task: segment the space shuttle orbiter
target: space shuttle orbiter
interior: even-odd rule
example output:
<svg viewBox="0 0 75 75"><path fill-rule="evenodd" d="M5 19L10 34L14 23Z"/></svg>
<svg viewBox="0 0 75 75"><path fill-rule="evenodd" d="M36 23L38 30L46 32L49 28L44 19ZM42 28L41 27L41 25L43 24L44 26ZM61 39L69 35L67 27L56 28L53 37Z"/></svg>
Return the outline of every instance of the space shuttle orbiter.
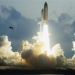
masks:
<svg viewBox="0 0 75 75"><path fill-rule="evenodd" d="M44 7L41 11L41 22L38 24L47 23L48 21L48 6L47 2L45 2Z"/></svg>

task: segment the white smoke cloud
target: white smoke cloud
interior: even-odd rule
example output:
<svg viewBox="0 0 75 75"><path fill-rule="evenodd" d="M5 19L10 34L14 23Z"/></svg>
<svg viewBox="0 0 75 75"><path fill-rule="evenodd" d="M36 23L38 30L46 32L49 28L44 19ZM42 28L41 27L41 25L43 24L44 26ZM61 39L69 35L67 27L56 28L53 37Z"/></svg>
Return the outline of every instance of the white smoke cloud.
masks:
<svg viewBox="0 0 75 75"><path fill-rule="evenodd" d="M22 58L21 57L19 53L20 52L13 52L12 50L11 43L8 39L8 36L0 36L0 59L1 61L0 62L3 62L1 63L0 64L2 64L2 63L13 65L11 64L16 64L20 63Z"/></svg>
<svg viewBox="0 0 75 75"><path fill-rule="evenodd" d="M56 44L52 49L55 53L56 56L62 56L60 55L64 56L64 52L60 45L61 44Z"/></svg>
<svg viewBox="0 0 75 75"><path fill-rule="evenodd" d="M22 65L20 66L25 65L32 67L31 66L39 68L44 67L59 68L63 69L62 68L66 69L67 68L75 69L75 55L73 55L73 57L69 59L64 56L64 52L63 49L62 49L60 44L56 44L52 49L52 51L53 51L55 55L52 55L48 56L45 54L41 53L41 51L40 51L42 46L43 46L41 42L38 42L31 44L27 41L22 40L24 41L22 41L22 45L20 49L20 52L13 52L11 45L11 43L8 39L8 36L0 36L0 65L19 65L17 66ZM73 45L74 47L74 42Z"/></svg>
<svg viewBox="0 0 75 75"><path fill-rule="evenodd" d="M59 64L61 67L61 63L63 67L65 64L65 62L66 58L64 57L64 53L62 49L61 48L60 44L55 45L52 49L55 53L56 57L53 55L47 56L46 54L42 54L40 50L41 50L42 44L41 42L37 42L32 45L32 46L28 43L26 42L28 41L24 41L23 40L22 45L21 51L22 49L21 54L22 58L26 60L27 63L33 66L39 67L49 67L58 66L59 68ZM24 48L24 49L23 50L23 48ZM59 63L59 61L60 61L60 62ZM39 66L37 66L37 65L38 65Z"/></svg>
<svg viewBox="0 0 75 75"><path fill-rule="evenodd" d="M11 42L9 40L8 42L8 37L6 36L1 36L0 39L0 58L1 56L5 57L9 57L13 55L15 54L12 52Z"/></svg>
<svg viewBox="0 0 75 75"><path fill-rule="evenodd" d="M75 41L71 42L73 43L73 47L72 51L75 51Z"/></svg>
<svg viewBox="0 0 75 75"><path fill-rule="evenodd" d="M45 54L40 53L40 48L42 47L42 43L40 42L32 44L32 47L28 42L26 47L26 44L24 48L26 49L23 49L21 55L24 60L26 60L26 62L30 65L34 66L35 67L39 67L37 68L41 67L39 68L44 67L49 67L54 68L52 67L56 68L65 69L70 68L71 69L75 69L75 63L74 65L75 60L75 56L74 56L70 59L69 59L64 56L64 52L63 49L62 49L60 44L55 44L57 45L53 46L52 50L55 54L55 56L53 55L48 56ZM22 44L24 43L25 45L25 40Z"/></svg>

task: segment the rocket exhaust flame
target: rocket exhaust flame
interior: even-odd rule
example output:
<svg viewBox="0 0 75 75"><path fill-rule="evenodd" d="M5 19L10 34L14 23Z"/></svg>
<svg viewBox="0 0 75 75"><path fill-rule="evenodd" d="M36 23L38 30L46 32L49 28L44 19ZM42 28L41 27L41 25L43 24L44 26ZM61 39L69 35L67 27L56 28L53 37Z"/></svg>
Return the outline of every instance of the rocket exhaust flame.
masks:
<svg viewBox="0 0 75 75"><path fill-rule="evenodd" d="M53 51L51 49L50 45L50 41L48 29L48 25L47 24L43 24L43 29L41 33L41 38L40 38L44 45L41 50L41 53L45 53L47 56L51 55L55 55Z"/></svg>
<svg viewBox="0 0 75 75"><path fill-rule="evenodd" d="M42 52L47 51L47 55L48 54L50 50L49 37L48 29L48 25L44 24L43 27L42 37L42 41L44 44L44 46Z"/></svg>

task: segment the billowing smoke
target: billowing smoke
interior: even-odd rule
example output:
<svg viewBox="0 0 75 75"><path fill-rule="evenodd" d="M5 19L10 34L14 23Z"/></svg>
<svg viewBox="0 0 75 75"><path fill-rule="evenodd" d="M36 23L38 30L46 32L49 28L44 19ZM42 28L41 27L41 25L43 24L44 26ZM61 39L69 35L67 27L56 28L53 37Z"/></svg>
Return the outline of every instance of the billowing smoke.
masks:
<svg viewBox="0 0 75 75"><path fill-rule="evenodd" d="M64 52L60 45L61 44L57 44L51 49L55 52L56 56L62 56L60 55L64 56Z"/></svg>
<svg viewBox="0 0 75 75"><path fill-rule="evenodd" d="M22 44L21 51L21 55L24 60L26 60L27 63L34 67L49 67L53 68L54 67L55 68L68 69L66 68L75 69L75 63L74 65L75 59L75 54L73 57L69 59L64 56L64 50L62 49L60 44L55 44L57 45L53 46L52 50L54 53L54 55L47 56L46 54L42 54L41 51L41 47L43 46L42 42L37 42L33 44L31 44L28 42L27 41L23 41Z"/></svg>
<svg viewBox="0 0 75 75"><path fill-rule="evenodd" d="M57 68L61 68L65 69L68 68L75 69L75 63L74 65L75 59L75 55L71 58L69 59L64 56L64 52L63 49L62 49L60 44L55 44L57 45L53 46L52 50L54 53L55 54L50 54L50 56L48 56L45 54L41 53L41 49L43 45L43 43L41 42L36 42L32 44L31 44L27 41L23 40L22 43L21 47L19 51L20 52L13 52L12 48L11 43L8 39L8 36L1 36L0 39L0 64L3 65L19 65L17 66L21 65L19 66L24 65L26 65L32 67L30 66L40 68L45 67L54 68L52 67ZM73 44L73 50L74 48L74 42Z"/></svg>
<svg viewBox="0 0 75 75"><path fill-rule="evenodd" d="M14 65L22 63L21 60L22 59L19 53L20 52L13 52L12 50L11 43L12 42L8 41L8 36L1 36L0 39L0 64L3 65Z"/></svg>
<svg viewBox="0 0 75 75"><path fill-rule="evenodd" d="M26 41L27 42L23 41L22 45L22 49L21 54L22 58L26 60L27 63L35 67L52 67L50 68L57 67L63 67L64 69L64 67L66 63L65 64L66 60L66 57L64 57L64 53L62 49L61 48L60 44L55 45L52 49L53 52L54 50L55 54L56 55L52 55L48 56L46 54L42 54L40 50L41 50L42 44L40 41L38 44L38 42L32 45L32 46ZM24 48L26 49L23 49ZM59 61L60 61L60 62L59 63Z"/></svg>

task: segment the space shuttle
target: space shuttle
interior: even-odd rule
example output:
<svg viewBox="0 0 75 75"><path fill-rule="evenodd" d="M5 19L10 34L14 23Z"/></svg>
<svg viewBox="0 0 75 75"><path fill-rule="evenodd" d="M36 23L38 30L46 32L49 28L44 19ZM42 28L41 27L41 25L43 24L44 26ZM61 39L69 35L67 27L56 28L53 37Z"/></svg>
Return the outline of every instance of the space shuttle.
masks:
<svg viewBox="0 0 75 75"><path fill-rule="evenodd" d="M38 24L41 24L46 23L47 25L48 19L48 6L47 2L45 2L44 7L41 11L41 22Z"/></svg>

